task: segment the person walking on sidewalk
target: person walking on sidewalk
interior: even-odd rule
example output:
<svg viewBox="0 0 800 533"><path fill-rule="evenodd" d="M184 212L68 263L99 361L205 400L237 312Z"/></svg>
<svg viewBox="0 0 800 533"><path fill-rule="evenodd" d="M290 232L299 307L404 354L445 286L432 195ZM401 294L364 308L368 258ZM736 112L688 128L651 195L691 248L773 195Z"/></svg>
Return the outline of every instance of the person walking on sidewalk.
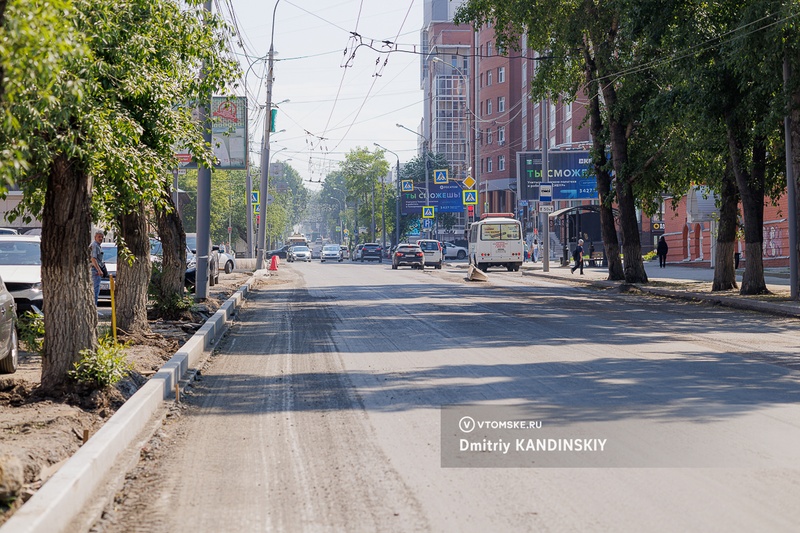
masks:
<svg viewBox="0 0 800 533"><path fill-rule="evenodd" d="M533 255L533 262L538 262L539 260L539 244L538 239L534 239L532 251Z"/></svg>
<svg viewBox="0 0 800 533"><path fill-rule="evenodd" d="M107 272L103 258L104 254L100 245L103 241L104 235L103 231L97 230L94 234L94 238L90 246L90 263L95 301L95 305L98 304L101 281L103 277L107 276Z"/></svg>
<svg viewBox="0 0 800 533"><path fill-rule="evenodd" d="M659 268L666 268L666 259L668 251L668 245L666 241L664 236L661 236L658 243L657 248L657 255L659 259Z"/></svg>
<svg viewBox="0 0 800 533"><path fill-rule="evenodd" d="M575 261L575 266L570 269L573 274L576 269L580 269L580 274L584 276L583 267L583 256L584 252L583 247L584 239L579 239L576 247L573 253L573 258Z"/></svg>

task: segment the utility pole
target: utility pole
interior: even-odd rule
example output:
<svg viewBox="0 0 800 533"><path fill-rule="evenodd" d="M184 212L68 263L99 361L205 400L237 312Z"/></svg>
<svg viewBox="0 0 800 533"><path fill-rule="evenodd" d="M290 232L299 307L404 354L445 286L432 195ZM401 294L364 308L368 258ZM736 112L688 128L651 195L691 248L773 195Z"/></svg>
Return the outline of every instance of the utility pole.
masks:
<svg viewBox="0 0 800 533"><path fill-rule="evenodd" d="M266 103L266 114L264 122L264 132L262 137L260 191L260 222L258 230L256 266L257 270L262 269L264 265L265 246L266 236L268 183L269 177L269 160L272 105L274 50L274 36L276 11L280 0L277 0L273 10L271 38L268 56L267 88Z"/></svg>
<svg viewBox="0 0 800 533"><path fill-rule="evenodd" d="M791 122L790 109L788 109L784 120L785 132L786 171L787 183L788 218L789 222L788 231L789 235L790 265L790 294L792 300L798 300L798 243L797 200L795 174L795 169L793 169L792 154ZM788 57L785 52L783 66L784 87L788 97L789 91L789 82L791 78L791 71Z"/></svg>
<svg viewBox="0 0 800 533"><path fill-rule="evenodd" d="M196 276L195 301L204 301L208 295L210 240L211 170L212 169L200 165L198 170L196 221L197 240L196 245ZM206 94L199 106L199 118L203 134L204 145L211 147L212 138L211 133L211 122L209 116L209 109L211 105L211 94ZM200 82L203 83L207 76L205 62L200 69ZM211 0L206 0L203 5L206 12L211 12Z"/></svg>
<svg viewBox="0 0 800 533"><path fill-rule="evenodd" d="M549 101L546 97L542 110L544 117L540 124L542 143L542 181L549 181L549 156L548 152L549 144L549 139L547 135L549 127L548 123ZM543 232L542 237L544 241L543 260L543 272L549 272L550 239L549 236L549 214L540 212L540 224ZM541 201L539 201L540 206L541 208Z"/></svg>

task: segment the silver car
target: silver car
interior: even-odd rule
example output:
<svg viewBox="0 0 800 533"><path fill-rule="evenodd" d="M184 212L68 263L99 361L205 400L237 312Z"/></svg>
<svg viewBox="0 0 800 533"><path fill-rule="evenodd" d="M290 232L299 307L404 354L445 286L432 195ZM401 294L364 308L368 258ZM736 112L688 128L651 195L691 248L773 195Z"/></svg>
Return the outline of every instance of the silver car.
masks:
<svg viewBox="0 0 800 533"><path fill-rule="evenodd" d="M324 245L320 254L320 258L321 262L325 262L327 260L342 262L343 261L343 257L340 245L335 244L331 245Z"/></svg>
<svg viewBox="0 0 800 533"><path fill-rule="evenodd" d="M307 246L301 245L297 245L290 248L287 255L287 261L290 262L299 261L303 261L310 262L312 258L311 249Z"/></svg>
<svg viewBox="0 0 800 533"><path fill-rule="evenodd" d="M42 309L43 298L42 294L40 237L29 235L0 235L0 277L5 282L5 286L12 295L15 301L17 309L22 312L35 308Z"/></svg>

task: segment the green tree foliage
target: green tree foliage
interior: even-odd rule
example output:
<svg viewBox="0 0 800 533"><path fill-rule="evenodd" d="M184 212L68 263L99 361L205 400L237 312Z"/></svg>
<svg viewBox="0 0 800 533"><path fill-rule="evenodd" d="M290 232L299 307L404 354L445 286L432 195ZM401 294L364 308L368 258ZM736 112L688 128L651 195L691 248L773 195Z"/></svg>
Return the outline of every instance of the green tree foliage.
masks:
<svg viewBox="0 0 800 533"><path fill-rule="evenodd" d="M380 205L375 203L375 199L380 200L379 180L388 174L389 165L383 155L383 151L379 150L372 152L368 149L359 147L351 150L345 157L345 161L341 163L340 170L344 178L347 192L354 202L354 226L356 230L362 226L368 228L366 235L359 235L357 242L365 242L374 238L376 228L371 226L374 219L376 227L380 225Z"/></svg>

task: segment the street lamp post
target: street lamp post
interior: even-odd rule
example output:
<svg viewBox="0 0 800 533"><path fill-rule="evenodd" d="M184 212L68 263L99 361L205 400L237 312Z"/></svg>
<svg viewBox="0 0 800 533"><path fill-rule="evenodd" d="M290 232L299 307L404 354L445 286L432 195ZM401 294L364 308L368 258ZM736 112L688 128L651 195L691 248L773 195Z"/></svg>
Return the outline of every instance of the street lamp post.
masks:
<svg viewBox="0 0 800 533"><path fill-rule="evenodd" d="M384 150L385 151L395 155L397 161L396 168L396 175L395 177L397 193L396 210L396 246L400 241L400 167L399 156L394 152L377 143L374 143L375 146ZM385 216L384 218L384 237L385 235ZM385 200L384 205L385 207Z"/></svg>
<svg viewBox="0 0 800 533"><path fill-rule="evenodd" d="M429 189L429 158L427 140L424 136L415 131L408 128L398 123L396 126L415 134L422 139L423 143L424 158L425 190L425 205L429 205L430 200ZM430 239L430 230L426 230L427 236Z"/></svg>

